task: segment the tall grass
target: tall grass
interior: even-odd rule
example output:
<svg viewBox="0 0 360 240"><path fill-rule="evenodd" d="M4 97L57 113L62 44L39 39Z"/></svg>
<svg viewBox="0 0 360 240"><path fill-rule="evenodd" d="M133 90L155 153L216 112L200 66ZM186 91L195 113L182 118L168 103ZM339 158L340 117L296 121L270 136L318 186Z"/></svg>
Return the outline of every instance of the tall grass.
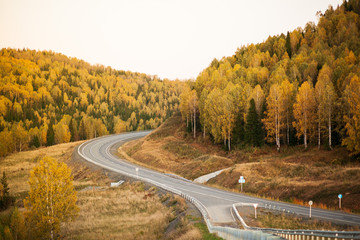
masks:
<svg viewBox="0 0 360 240"><path fill-rule="evenodd" d="M73 222L66 224L62 230L62 238L67 239L98 239L105 235L107 239L158 239L162 237L165 228L172 215L171 210L162 204L157 195L147 191L138 191L138 187L132 185L127 184L119 188L108 188L104 190L93 190L80 192L78 204L80 208L80 213L78 218Z"/></svg>

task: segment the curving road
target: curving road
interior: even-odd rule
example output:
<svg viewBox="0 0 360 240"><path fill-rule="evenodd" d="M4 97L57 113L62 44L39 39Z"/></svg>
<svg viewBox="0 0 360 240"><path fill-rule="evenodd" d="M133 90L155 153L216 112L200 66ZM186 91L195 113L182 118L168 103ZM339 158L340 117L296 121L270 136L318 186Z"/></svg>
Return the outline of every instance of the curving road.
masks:
<svg viewBox="0 0 360 240"><path fill-rule="evenodd" d="M143 137L147 135L149 131L135 132L116 135L112 135L91 140L81 144L78 148L79 155L88 161L99 166L115 172L135 178L148 179L148 181L160 187L166 186L182 192L200 201L206 208L212 224L233 224L235 220L230 210L233 203L258 203L260 207L270 206L281 211L289 212L293 212L300 215L309 216L309 208L297 205L286 203L266 200L248 196L243 194L235 193L213 188L182 179L175 178L168 175L133 164L118 158L115 154L118 146L128 141ZM312 208L312 217L322 219L335 221L346 224L360 226L360 216L336 211L331 211Z"/></svg>

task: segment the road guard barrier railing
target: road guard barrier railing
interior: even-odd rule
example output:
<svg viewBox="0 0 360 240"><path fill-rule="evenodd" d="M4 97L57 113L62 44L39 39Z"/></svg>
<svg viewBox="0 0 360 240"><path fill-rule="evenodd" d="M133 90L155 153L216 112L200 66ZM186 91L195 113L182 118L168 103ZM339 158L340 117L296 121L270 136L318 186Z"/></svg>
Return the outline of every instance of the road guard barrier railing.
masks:
<svg viewBox="0 0 360 240"><path fill-rule="evenodd" d="M118 169L114 169L103 164L98 162L94 161L83 154L80 150L85 142L79 146L77 151L79 155L86 160L96 165L109 170L114 171L129 177L135 179L146 182L161 188L172 193L179 195L193 204L194 204L201 213L207 225L207 227L210 233L215 233L219 236L225 239L230 240L236 240L240 239L247 240L278 240L283 239L271 233L267 233L257 230L243 230L231 227L215 226L212 224L206 208L200 201L193 197L183 192L161 183L154 181L150 179L139 176L136 174L129 173ZM109 149L107 149L107 153L111 156L113 156L109 153Z"/></svg>
<svg viewBox="0 0 360 240"><path fill-rule="evenodd" d="M360 239L360 231L334 231L312 230L289 230L269 228L265 228L251 227L247 225L239 213L236 207L251 206L255 205L251 203L237 203L233 205L233 210L236 216L240 222L246 230L263 231L261 232L271 233L287 239L294 240L305 240L312 239L310 240L340 239L350 239L354 240L356 239Z"/></svg>

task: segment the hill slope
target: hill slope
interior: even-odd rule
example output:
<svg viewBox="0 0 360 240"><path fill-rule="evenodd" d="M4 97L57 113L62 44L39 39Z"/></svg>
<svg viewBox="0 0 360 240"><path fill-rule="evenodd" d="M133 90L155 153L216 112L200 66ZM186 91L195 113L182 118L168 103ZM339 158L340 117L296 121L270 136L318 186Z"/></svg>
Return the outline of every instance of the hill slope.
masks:
<svg viewBox="0 0 360 240"><path fill-rule="evenodd" d="M262 149L250 148L243 150L235 150L228 152L224 150L218 145L213 145L209 138L204 139L200 136L193 140L192 134L186 131L186 125L182 120L180 114L176 114L154 131L143 139L137 140L127 144L120 150L125 152L130 156L132 161L137 161L149 167L176 174L189 179L194 179L200 176L227 167L231 167L207 183L217 187L240 191L239 177L244 176L246 180L244 191L251 194L305 205L310 199L314 201L316 206L320 207L337 208L338 204L337 194L342 193L344 197L342 201L343 207L354 212L360 212L360 165L350 161L344 148L337 148L332 151L313 149L305 151L300 147L293 147L285 149L279 154L275 149L267 147Z"/></svg>
<svg viewBox="0 0 360 240"><path fill-rule="evenodd" d="M107 134L136 130L152 129L156 127L178 109L179 97L183 82L177 81L161 80L154 76L150 76L145 74L121 71L99 65L94 66L75 58L70 58L61 54L45 51L2 49L0 53L0 138L7 140L0 143L0 157L14 151L21 151L30 147L36 147L86 139Z"/></svg>
<svg viewBox="0 0 360 240"><path fill-rule="evenodd" d="M264 42L240 47L233 56L225 57L220 60L214 59L184 91L181 96L180 105L183 119L194 132L201 130L202 134L211 134L214 143L223 143L229 150L234 146L261 146L265 143L276 145L278 151L284 146L304 145L304 149L311 145L318 145L319 148L330 149L334 146L345 145L352 156L360 155L360 123L360 24L360 0L350 0L335 9L330 6L326 12L319 14L319 23L316 25L310 21L304 28L298 28L286 34L271 36Z"/></svg>
<svg viewBox="0 0 360 240"><path fill-rule="evenodd" d="M165 121L160 127L144 138L125 145L122 149L126 154L137 161L161 171L177 174L188 179L194 179L200 176L234 164L235 163L233 159L223 157L224 153L218 147L210 148L203 143L211 144L210 140L197 142L191 140L179 113L175 113L174 116Z"/></svg>

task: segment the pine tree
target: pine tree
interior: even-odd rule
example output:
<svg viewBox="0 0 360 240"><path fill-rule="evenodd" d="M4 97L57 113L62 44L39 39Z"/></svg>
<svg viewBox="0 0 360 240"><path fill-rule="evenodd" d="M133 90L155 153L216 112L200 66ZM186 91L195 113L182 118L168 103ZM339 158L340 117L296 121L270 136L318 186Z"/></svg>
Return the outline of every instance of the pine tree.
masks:
<svg viewBox="0 0 360 240"><path fill-rule="evenodd" d="M291 59L292 54L291 43L290 35L289 30L287 33L285 46L286 48L286 50L290 59Z"/></svg>
<svg viewBox="0 0 360 240"><path fill-rule="evenodd" d="M245 131L245 139L246 143L252 146L261 146L262 141L261 136L261 124L257 113L254 99L250 99L250 105L247 116L246 120Z"/></svg>
<svg viewBox="0 0 360 240"><path fill-rule="evenodd" d="M244 118L242 113L237 115L235 122L235 126L234 127L232 137L233 135L233 141L235 144L239 144L243 142L245 138L244 128L245 124Z"/></svg>
<svg viewBox="0 0 360 240"><path fill-rule="evenodd" d="M79 140L79 136L78 131L76 127L76 123L74 119L72 118L69 125L69 128L71 135L70 141L72 142L77 141Z"/></svg>
<svg viewBox="0 0 360 240"><path fill-rule="evenodd" d="M7 181L7 177L6 176L5 171L3 171L3 175L0 181L0 183L2 186L2 196L9 196L9 189Z"/></svg>
<svg viewBox="0 0 360 240"><path fill-rule="evenodd" d="M80 140L84 140L87 139L85 125L84 120L83 118L80 122L79 132L79 136Z"/></svg>
<svg viewBox="0 0 360 240"><path fill-rule="evenodd" d="M38 135L34 135L34 136L30 145L35 147L36 148L40 147L40 141Z"/></svg>
<svg viewBox="0 0 360 240"><path fill-rule="evenodd" d="M9 191L9 189L7 179L5 172L3 172L3 175L0 181L1 196L0 197L0 209L6 209L12 204L14 199L10 196Z"/></svg>
<svg viewBox="0 0 360 240"><path fill-rule="evenodd" d="M48 128L46 137L47 141L46 146L51 146L55 144L55 136L53 128L54 123L53 120L51 120L49 125Z"/></svg>

